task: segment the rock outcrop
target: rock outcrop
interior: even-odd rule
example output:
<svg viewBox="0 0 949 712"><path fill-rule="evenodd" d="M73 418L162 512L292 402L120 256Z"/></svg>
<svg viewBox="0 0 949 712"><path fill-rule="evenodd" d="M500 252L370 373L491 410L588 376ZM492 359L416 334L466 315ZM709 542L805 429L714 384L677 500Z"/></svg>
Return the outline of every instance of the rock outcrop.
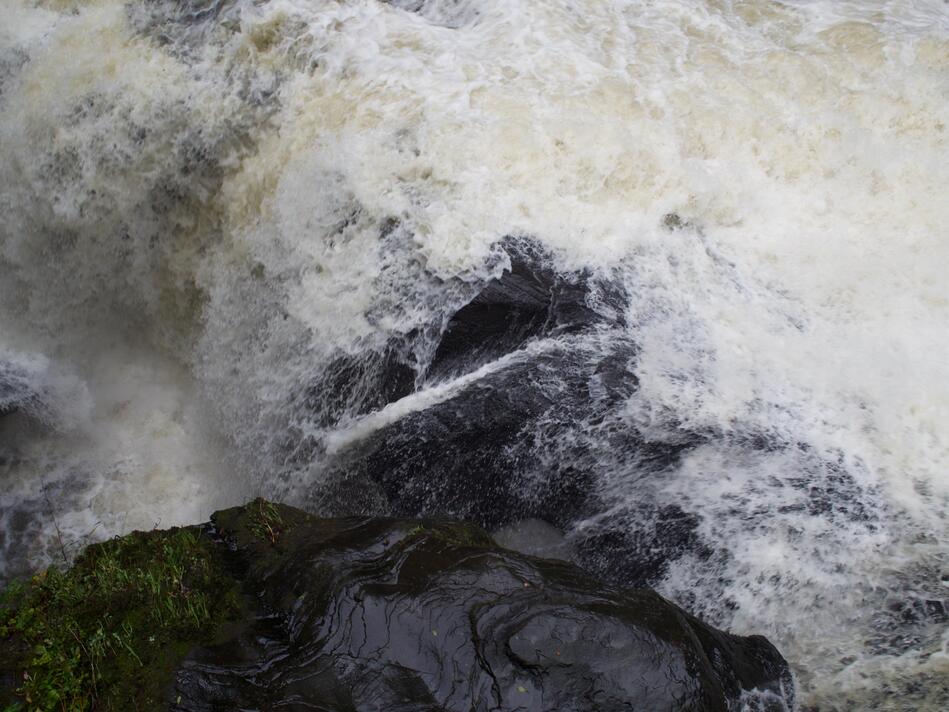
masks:
<svg viewBox="0 0 949 712"><path fill-rule="evenodd" d="M163 656L169 676L161 694L140 708L187 710L255 709L464 712L473 710L570 711L788 709L794 696L787 663L764 637L737 637L706 626L650 590L625 590L601 583L569 563L528 557L499 547L477 526L443 521L372 518L318 519L299 510L260 501L214 514L210 525L188 528L187 554L177 557L168 595L175 601L196 600L217 586L227 605L211 601L202 626L129 632L129 653L117 646L115 656L99 660L98 697L108 696L109 665L127 665L128 675L136 672L132 657L145 663L163 644L180 655L173 665ZM107 617L121 632L146 623L123 619L127 601L144 601L135 591L117 590ZM18 613L7 609L2 660L10 668L11 651L29 649L13 624ZM121 546L114 541L90 547L67 577L89 575L102 559L96 548ZM157 566L139 553L125 561L128 566ZM78 636L74 649L80 672L86 643ZM31 600L29 590L19 605L33 608L56 597ZM167 533L133 534L140 546ZM139 581L136 569L117 580ZM19 662L30 670L30 655L22 654ZM163 580L155 571L141 581Z"/></svg>
<svg viewBox="0 0 949 712"><path fill-rule="evenodd" d="M625 322L629 298L621 279L584 270L563 272L553 255L535 240L507 238L497 248L504 267L448 319L413 397L423 402L339 450L326 469L331 474L312 490L309 508L333 513L360 514L362 510L408 517L444 516L472 521L491 531L528 519L541 519L569 535L584 567L623 585L649 586L660 580L668 564L686 553L704 556L707 552L697 532L697 518L660 494L662 481L678 464L683 453L703 442L703 435L683 429L662 436L640 431L626 413L634 408L640 383L636 374L637 347ZM368 507L348 493L372 489L377 495ZM446 385L452 385L447 395L426 401L418 396ZM618 493L612 482L619 472L629 480ZM392 371L381 378L388 384L404 382ZM331 394L344 389L323 388Z"/></svg>

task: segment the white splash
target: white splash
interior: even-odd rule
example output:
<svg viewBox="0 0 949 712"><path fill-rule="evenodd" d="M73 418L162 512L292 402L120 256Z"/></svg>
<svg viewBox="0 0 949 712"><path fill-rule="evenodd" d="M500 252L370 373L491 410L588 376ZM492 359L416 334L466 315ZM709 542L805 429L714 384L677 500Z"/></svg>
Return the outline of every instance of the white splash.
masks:
<svg viewBox="0 0 949 712"><path fill-rule="evenodd" d="M258 486L247 473L223 496L212 443L220 432L253 471L279 463L287 430L300 425L287 407L326 361L429 326L445 309L433 278L476 280L495 240L515 233L547 242L567 267L625 267L640 390L621 417L657 437L680 428L719 434L719 445L694 451L668 487L702 517L703 536L730 553L729 559L679 562L662 587L720 624L770 635L802 673L806 700L876 704L921 679L930 696L904 700L941 709L948 661L945 636L930 625L904 652L872 653L873 616L893 596L935 600L948 569L949 455L949 204L944 194L949 181L949 13L944 2L524 0L434 0L386 3L375 0L234 0L198 22L172 4L5 0L0 40L0 314L5 349L45 356L87 383L96 435L80 450L105 532L203 518L214 505ZM75 441L53 430L26 448L57 447L64 460L17 469L11 502L36 497L35 475L69 462ZM830 514L798 509L802 474L855 493ZM734 443L757 431L791 449L750 457ZM398 221L392 241L380 248L380 227ZM628 484L620 472L610 491L620 501ZM102 335L113 329L123 334L117 352ZM82 520L88 497L74 500L72 516ZM668 213L681 217L676 231L662 227ZM398 416L396 405L364 423Z"/></svg>

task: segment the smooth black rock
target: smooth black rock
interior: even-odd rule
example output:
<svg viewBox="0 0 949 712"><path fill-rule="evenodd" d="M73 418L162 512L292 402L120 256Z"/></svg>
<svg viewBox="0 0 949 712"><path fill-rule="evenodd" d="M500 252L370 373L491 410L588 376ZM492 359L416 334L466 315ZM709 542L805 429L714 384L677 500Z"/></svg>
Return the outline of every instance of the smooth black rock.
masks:
<svg viewBox="0 0 949 712"><path fill-rule="evenodd" d="M233 570L253 602L247 625L222 642L192 651L176 674L170 700L175 710L259 709L436 712L504 710L566 712L628 710L736 710L748 702L763 710L789 709L794 699L787 663L763 637L737 637L712 629L649 590L623 590L598 582L573 565L525 556L497 547L480 528L431 520L355 519L318 519L286 507L263 509L254 504L221 512L212 518L216 535L231 548Z"/></svg>

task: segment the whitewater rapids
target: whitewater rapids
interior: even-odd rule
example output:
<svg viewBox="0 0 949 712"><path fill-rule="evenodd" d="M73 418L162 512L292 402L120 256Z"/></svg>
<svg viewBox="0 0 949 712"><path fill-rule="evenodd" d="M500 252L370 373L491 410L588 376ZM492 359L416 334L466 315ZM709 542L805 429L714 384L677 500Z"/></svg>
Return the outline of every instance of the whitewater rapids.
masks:
<svg viewBox="0 0 949 712"><path fill-rule="evenodd" d="M700 433L647 493L694 516L703 552L678 555L653 583L660 592L719 627L768 636L794 665L803 703L824 710L943 710L949 707L949 156L949 6L939 0L391 0L152 0L0 0L0 577L73 556L82 544L138 528L204 521L210 511L261 494L304 503L345 448L546 347L539 342L457 378L428 383L423 378L447 319L503 268L496 245L508 236L542 243L563 273L583 272L621 285L625 297L622 338L636 345L628 370L637 390L598 419L666 444ZM311 386L342 357L358 363L394 343L417 377L413 394L377 402L371 377L331 403ZM631 512L642 495L639 471L603 440L590 470L611 512ZM595 446L601 430L581 419L556 437ZM612 348L601 332L583 353Z"/></svg>

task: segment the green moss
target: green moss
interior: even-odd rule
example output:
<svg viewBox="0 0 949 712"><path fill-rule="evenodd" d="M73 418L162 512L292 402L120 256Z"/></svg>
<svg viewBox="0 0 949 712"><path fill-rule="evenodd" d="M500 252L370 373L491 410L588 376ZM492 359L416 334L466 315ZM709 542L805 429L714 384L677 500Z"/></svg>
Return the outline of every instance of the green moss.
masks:
<svg viewBox="0 0 949 712"><path fill-rule="evenodd" d="M353 526L350 520L318 520L299 510L257 499L245 505L213 514L214 528L227 544L211 539L202 527L132 534L87 548L69 571L50 570L25 583L12 585L0 596L0 710L167 710L173 673L191 649L226 639L242 621L254 618L249 609L263 601L277 608L288 609L297 595L292 586L255 589L256 581L266 580L300 550L345 534ZM428 520L401 524L409 538L423 537L432 543L428 557L453 547L493 547L493 541L477 526ZM312 576L308 595L319 596L319 576ZM233 564L243 583L238 583L228 572L228 562ZM326 586L333 579L327 569Z"/></svg>
<svg viewBox="0 0 949 712"><path fill-rule="evenodd" d="M34 710L145 710L166 708L165 691L180 660L197 644L211 642L224 622L238 618L242 610L238 584L226 573L222 553L199 528L137 533L87 548L71 570L64 572L52 569L26 583L9 586L0 600L0 671L20 682L14 695L24 709ZM0 709L14 701L0 696Z"/></svg>
<svg viewBox="0 0 949 712"><path fill-rule="evenodd" d="M269 560L269 556L282 554L290 532L300 523L308 520L308 515L292 508L257 498L246 505L216 512L212 516L212 521L219 530L226 533L228 538L239 548L250 548L254 550L256 559ZM266 563L260 560L254 563Z"/></svg>

